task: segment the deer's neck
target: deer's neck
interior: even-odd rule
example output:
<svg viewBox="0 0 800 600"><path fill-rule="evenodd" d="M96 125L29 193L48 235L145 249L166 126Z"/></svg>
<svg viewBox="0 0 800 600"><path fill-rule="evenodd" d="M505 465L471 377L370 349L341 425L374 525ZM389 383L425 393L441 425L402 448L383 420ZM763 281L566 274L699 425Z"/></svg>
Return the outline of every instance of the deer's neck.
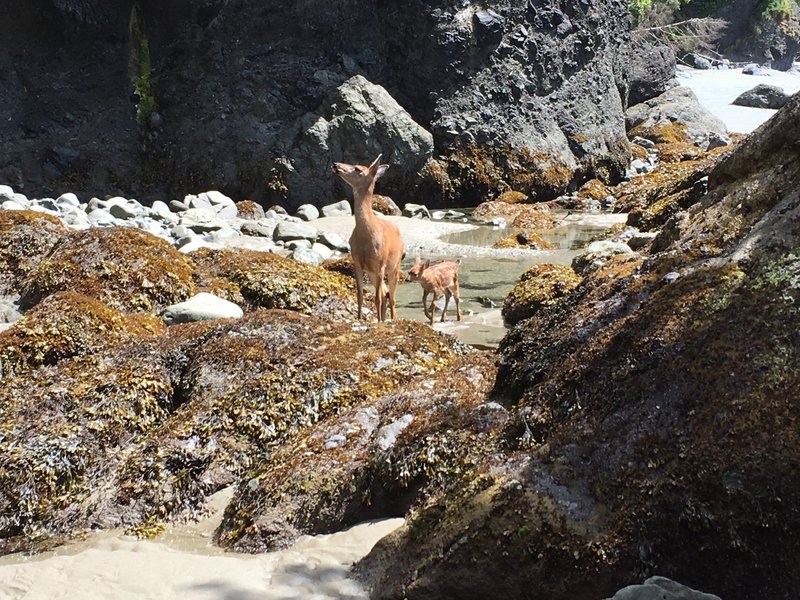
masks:
<svg viewBox="0 0 800 600"><path fill-rule="evenodd" d="M372 207L372 203L374 186L371 186L364 191L354 192L354 216L357 224L370 225L374 222L375 216Z"/></svg>

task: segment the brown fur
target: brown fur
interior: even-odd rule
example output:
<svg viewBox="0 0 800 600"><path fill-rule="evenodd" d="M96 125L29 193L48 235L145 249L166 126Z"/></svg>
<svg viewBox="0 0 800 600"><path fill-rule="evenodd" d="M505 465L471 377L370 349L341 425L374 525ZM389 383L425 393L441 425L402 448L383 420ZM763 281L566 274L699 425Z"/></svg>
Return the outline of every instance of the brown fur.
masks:
<svg viewBox="0 0 800 600"><path fill-rule="evenodd" d="M375 287L375 299L376 311L379 321L385 321L387 304L390 310L391 318L395 320L395 299L396 289L400 275L400 265L403 255L403 243L399 230L394 224L375 215L371 206L375 183L387 169L389 165L379 164L380 155L369 167L335 162L332 170L352 187L353 192L355 224L350 240L351 254L356 275L358 308L358 318L361 319L364 293L363 275L366 274Z"/></svg>
<svg viewBox="0 0 800 600"><path fill-rule="evenodd" d="M422 302L426 317L430 319L430 324L433 325L436 301L440 295L445 294L445 304L442 311L441 322L445 321L446 313L451 296L455 299L457 315L457 320L461 321L458 273L460 265L460 260L454 261L444 261L431 265L430 260L426 260L423 264L417 256L414 265L408 270L407 281L418 281L423 289L423 295ZM427 295L432 293L433 297L429 308L427 304Z"/></svg>

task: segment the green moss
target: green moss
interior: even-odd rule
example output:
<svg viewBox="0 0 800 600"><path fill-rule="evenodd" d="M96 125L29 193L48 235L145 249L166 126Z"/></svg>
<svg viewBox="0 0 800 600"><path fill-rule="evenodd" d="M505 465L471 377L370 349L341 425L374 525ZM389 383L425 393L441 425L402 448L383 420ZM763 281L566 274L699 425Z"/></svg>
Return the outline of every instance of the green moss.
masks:
<svg viewBox="0 0 800 600"><path fill-rule="evenodd" d="M138 126L144 126L151 114L157 110L157 104L151 88L151 66L149 42L139 13L140 9L138 3L132 6L130 20L130 67L134 83L134 93L137 97L136 118Z"/></svg>
<svg viewBox="0 0 800 600"><path fill-rule="evenodd" d="M759 7L761 8L761 12L760 16L763 21L766 21L775 19L782 20L790 18L793 14L792 0L761 0Z"/></svg>

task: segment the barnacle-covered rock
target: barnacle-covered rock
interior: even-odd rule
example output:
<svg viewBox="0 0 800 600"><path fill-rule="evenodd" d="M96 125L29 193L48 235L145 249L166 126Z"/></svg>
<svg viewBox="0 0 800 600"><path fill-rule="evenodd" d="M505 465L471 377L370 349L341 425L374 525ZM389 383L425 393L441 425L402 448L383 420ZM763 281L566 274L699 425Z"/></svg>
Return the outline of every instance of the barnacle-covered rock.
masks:
<svg viewBox="0 0 800 600"><path fill-rule="evenodd" d="M152 312L188 298L193 288L193 264L164 240L138 229L118 227L73 231L64 236L53 250L26 279L20 303L25 307L32 307L49 294L62 290L72 291L97 299L111 307L130 312Z"/></svg>
<svg viewBox="0 0 800 600"><path fill-rule="evenodd" d="M542 264L533 266L521 275L519 283L510 291L505 300L502 310L502 316L507 324L512 325L533 315L542 307L554 304L567 294L580 282L581 278L570 268L564 265Z"/></svg>
<svg viewBox="0 0 800 600"><path fill-rule="evenodd" d="M31 367L52 364L64 358L92 354L100 347L118 344L136 337L163 333L165 327L160 319L140 314L126 314L111 308L94 299L72 292L56 292L46 298L10 328L0 333L0 379Z"/></svg>
<svg viewBox="0 0 800 600"><path fill-rule="evenodd" d="M286 546L302 534L329 533L367 519L401 515L459 481L462 476L496 446L499 431L508 413L503 407L486 399L494 377L493 359L486 353L470 352L436 374L420 377L373 402L358 404L341 415L305 429L290 443L283 446L254 468L242 482L216 534L217 543L237 551L260 552Z"/></svg>
<svg viewBox="0 0 800 600"><path fill-rule="evenodd" d="M28 275L50 251L67 231L59 219L44 213L25 210L1 210L0 215L0 293L10 293L19 292L22 283Z"/></svg>

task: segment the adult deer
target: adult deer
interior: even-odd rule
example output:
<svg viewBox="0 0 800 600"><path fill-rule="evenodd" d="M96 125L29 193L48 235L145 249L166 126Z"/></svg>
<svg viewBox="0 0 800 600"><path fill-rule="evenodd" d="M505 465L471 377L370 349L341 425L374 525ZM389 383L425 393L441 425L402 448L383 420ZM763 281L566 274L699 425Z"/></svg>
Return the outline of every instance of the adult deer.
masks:
<svg viewBox="0 0 800 600"><path fill-rule="evenodd" d="M375 183L388 169L388 164L379 164L380 154L369 167L342 163L333 163L333 172L350 185L353 190L355 226L349 241L357 285L358 319L362 319L362 312L364 287L363 276L365 272L375 287L375 301L376 311L379 321L385 321L388 302L391 318L395 320L395 296L403 253L403 243L399 230L394 224L375 215L372 209L372 200Z"/></svg>
<svg viewBox="0 0 800 600"><path fill-rule="evenodd" d="M461 321L458 273L460 265L460 260L452 261L443 261L432 265L428 259L423 264L417 255L414 265L410 268L406 277L407 281L418 281L423 289L422 303L426 317L430 319L430 325L433 326L436 301L440 295L444 295L445 301L440 321L445 322L446 313L451 296L455 299L457 317L457 321ZM427 302L428 294L432 294L433 298L429 308Z"/></svg>

